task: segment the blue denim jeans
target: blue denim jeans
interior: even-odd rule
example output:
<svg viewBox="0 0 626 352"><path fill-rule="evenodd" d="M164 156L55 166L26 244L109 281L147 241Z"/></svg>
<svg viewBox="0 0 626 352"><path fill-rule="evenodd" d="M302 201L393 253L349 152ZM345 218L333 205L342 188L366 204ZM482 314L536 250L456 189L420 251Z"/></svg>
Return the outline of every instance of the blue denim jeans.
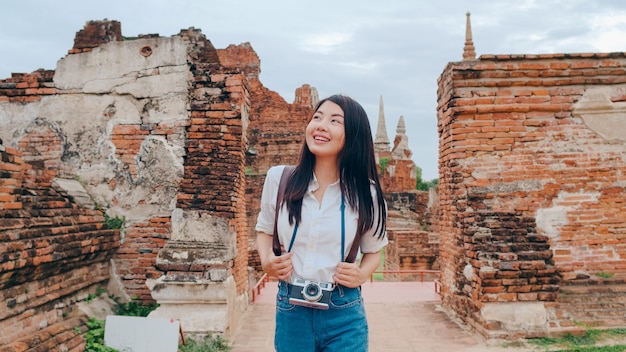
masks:
<svg viewBox="0 0 626 352"><path fill-rule="evenodd" d="M289 292L294 287L280 280L276 303L276 327L274 344L277 352L339 352L343 351L356 352L368 352L368 326L360 288L347 288L343 286L336 286L331 295L331 300L328 311L296 305L289 303Z"/></svg>

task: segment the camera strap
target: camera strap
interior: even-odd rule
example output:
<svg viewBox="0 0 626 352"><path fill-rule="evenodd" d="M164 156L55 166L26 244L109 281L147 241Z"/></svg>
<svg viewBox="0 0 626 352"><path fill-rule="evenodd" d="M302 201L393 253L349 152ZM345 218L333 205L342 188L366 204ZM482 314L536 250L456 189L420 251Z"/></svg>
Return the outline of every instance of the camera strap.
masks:
<svg viewBox="0 0 626 352"><path fill-rule="evenodd" d="M342 218L341 225L341 252L340 257L344 260L343 256L345 252L345 201L343 196L342 194L341 211ZM293 246L297 232L298 226L297 222L294 227L294 229L288 249L288 252L290 252Z"/></svg>
<svg viewBox="0 0 626 352"><path fill-rule="evenodd" d="M273 251L276 256L280 256L282 253L280 242L278 236L278 216L287 182L294 170L296 166L285 166L280 179L277 197L276 206L274 227L273 240ZM344 262L345 238L345 200L342 194L341 211L341 258ZM360 235L357 234L353 242L349 253L345 260L347 262L354 262L357 254L360 243ZM290 253L297 233L298 225L296 222L288 249Z"/></svg>

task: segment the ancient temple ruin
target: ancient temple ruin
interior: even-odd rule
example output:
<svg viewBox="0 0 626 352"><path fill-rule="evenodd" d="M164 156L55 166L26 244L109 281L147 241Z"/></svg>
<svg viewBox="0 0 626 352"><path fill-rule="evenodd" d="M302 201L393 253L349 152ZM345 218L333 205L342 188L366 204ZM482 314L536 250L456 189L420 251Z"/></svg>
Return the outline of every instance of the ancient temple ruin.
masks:
<svg viewBox="0 0 626 352"><path fill-rule="evenodd" d="M4 299L0 325L0 346L80 350L82 341L75 327L83 327L85 316L76 304L102 288L123 300L156 301L160 306L151 316L179 319L186 334L218 334L229 337L250 301L249 290L256 277L251 241L265 172L271 165L296 163L306 123L319 99L316 89L306 84L298 88L292 105L260 83L260 61L249 42L217 50L198 29L191 28L169 38L151 34L124 41L119 21L91 21L76 34L73 48L59 61L55 70L39 70L29 74L15 74L0 82L0 150L2 154L0 194L2 266L0 293ZM112 227L110 220L123 224L120 228ZM396 204L407 204L406 199L397 198Z"/></svg>
<svg viewBox="0 0 626 352"><path fill-rule="evenodd" d="M626 117L626 55L622 53L547 54L541 55L482 55L475 59L468 14L465 50L462 61L448 63L438 81L438 125L440 145L439 222L443 307L488 338L511 338L553 335L578 330L581 326L607 327L626 326L625 283L626 239Z"/></svg>
<svg viewBox="0 0 626 352"><path fill-rule="evenodd" d="M276 108L271 115L285 125L308 114L317 95L307 87L301 87L297 102L291 105L259 83L260 61L248 43L217 50L199 30L191 28L169 38L150 35L123 41L119 21L92 21L77 33L73 48L60 60L55 71L40 70L29 74L16 74L0 82L0 134L2 154L0 194L2 262L1 291L3 299L0 346L60 347L69 350L80 350L80 336L72 329L85 321L75 303L102 287L125 300L156 301L161 305L152 315L178 319L187 333L229 335L248 304L249 283L245 167L249 144L266 138L255 132L260 110ZM120 230L107 227L107 219L124 219ZM67 336L67 340L57 338L58 333Z"/></svg>
<svg viewBox="0 0 626 352"><path fill-rule="evenodd" d="M0 344L2 348L81 351L85 317L77 304L102 287L120 298L161 303L153 315L178 318L187 333L230 335L250 301L249 290L256 277L253 229L265 173L271 165L296 163L305 125L319 97L315 88L305 84L298 88L291 104L259 82L260 61L249 42L217 50L199 29L190 28L168 38L152 34L125 41L118 21L91 21L76 36L73 47L54 70L40 70L0 80L0 292ZM415 190L415 171L403 116L398 121L393 144L380 126L375 137L383 185L389 206L389 241L385 254L388 269L441 269L442 303L445 310L488 338L543 336L577 329L578 322L602 327L626 325L624 301L625 174L624 119L626 54L476 55L468 16L463 61L448 63L438 80L439 198ZM381 95L378 126L386 119Z"/></svg>

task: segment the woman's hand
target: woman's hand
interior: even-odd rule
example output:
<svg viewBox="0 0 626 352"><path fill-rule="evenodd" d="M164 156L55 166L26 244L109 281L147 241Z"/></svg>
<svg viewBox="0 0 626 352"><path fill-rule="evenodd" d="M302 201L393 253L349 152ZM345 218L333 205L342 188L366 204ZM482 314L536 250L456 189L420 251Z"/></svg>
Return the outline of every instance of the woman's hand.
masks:
<svg viewBox="0 0 626 352"><path fill-rule="evenodd" d="M293 271L293 267L291 258L294 252L284 253L280 256L276 256L273 252L274 251L270 251L265 259L261 258L262 268L269 276L276 277L282 280L286 280L290 278Z"/></svg>
<svg viewBox="0 0 626 352"><path fill-rule="evenodd" d="M360 264L343 262L338 264L335 275L334 274L335 283L351 288L355 288L365 283L370 276L377 268L380 262L381 255L380 251L372 253L365 253L361 259Z"/></svg>
<svg viewBox="0 0 626 352"><path fill-rule="evenodd" d="M261 262L262 269L270 276L279 278L281 280L286 280L290 278L293 271L292 261L291 258L294 253L285 253L280 256L275 255L272 249L273 240L272 236L258 231L256 245Z"/></svg>
<svg viewBox="0 0 626 352"><path fill-rule="evenodd" d="M364 275L364 274L360 267L356 263L340 262L337 267L334 277L335 283L349 288L354 288L358 287L367 281L368 275Z"/></svg>

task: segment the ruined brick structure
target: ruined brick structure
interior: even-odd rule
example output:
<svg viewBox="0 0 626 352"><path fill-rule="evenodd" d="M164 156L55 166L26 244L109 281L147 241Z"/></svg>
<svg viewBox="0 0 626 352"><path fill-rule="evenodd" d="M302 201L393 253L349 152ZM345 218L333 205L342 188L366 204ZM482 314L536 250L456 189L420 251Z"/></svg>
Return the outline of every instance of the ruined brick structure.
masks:
<svg viewBox="0 0 626 352"><path fill-rule="evenodd" d="M85 333L85 317L78 312L75 303L93 291L93 287L106 284L109 278L110 261L119 245L120 237L119 231L106 228L102 213L86 202L89 198L87 194L78 190L76 180L56 179L61 153L61 141L59 132L43 121L34 121L25 130L19 141L19 150L0 144L0 300L2 304L0 311L0 350L7 351L54 350L61 345L68 351L83 351L84 341L73 329L78 328ZM29 83L19 82L14 85L19 90L36 90L45 82L44 75L38 72L32 75L23 75ZM19 100L26 99L33 102L35 95L22 95Z"/></svg>
<svg viewBox="0 0 626 352"><path fill-rule="evenodd" d="M386 193L399 192L410 192L415 190L417 185L416 172L416 166L412 160L412 152L408 146L408 138L406 134L406 129L403 116L400 116L396 130L393 146L391 148L387 133L383 99L381 95L379 103L379 112L376 133L374 137L374 144L376 156L376 160L380 167L380 180L382 188Z"/></svg>
<svg viewBox="0 0 626 352"><path fill-rule="evenodd" d="M313 112L313 108L319 99L315 88L305 85L297 89L294 104L288 104L277 93L270 91L259 82L258 73L250 80L251 112L250 124L248 129L249 147L246 153L246 205L249 240L248 246L249 256L248 265L255 269L253 282L261 276L260 260L255 248L256 231L254 230L260 206L261 195L266 173L269 168L276 165L293 165L297 163L304 136L304 131L309 118Z"/></svg>
<svg viewBox="0 0 626 352"><path fill-rule="evenodd" d="M20 350L80 350L81 338L71 329L82 324L83 315L73 318L74 303L108 284L108 290L122 298L165 302L155 313L175 317L168 309L176 310L187 332L228 334L247 305L248 282L247 257L248 240L245 207L245 168L246 132L250 109L247 76L238 67L221 65L218 52L200 32L192 28L168 39L153 35L122 41L121 26L117 21L91 21L76 36L75 45L53 71L40 70L29 74L14 74L0 83L0 137L3 141L0 186L2 216L0 231L2 251L0 291L5 305L0 322L0 346L8 348L10 343ZM124 217L123 232L106 229L103 211L111 218ZM195 326L188 309L203 315L202 326ZM183 297L178 294L193 286L196 297Z"/></svg>
<svg viewBox="0 0 626 352"><path fill-rule="evenodd" d="M438 261L439 241L438 234L424 231L431 228L430 224L432 220L429 211L429 193L416 190L417 183L416 166L412 160L412 152L408 146L408 138L403 116L400 116L397 126L393 146L389 144L383 100L381 95L379 103L379 111L377 127L374 142L376 157L380 172L379 177L388 207L388 214L387 233L389 237L389 244L384 251L385 259L384 270L437 270L439 265ZM417 276L410 274L385 274L385 280L415 280Z"/></svg>
<svg viewBox="0 0 626 352"><path fill-rule="evenodd" d="M319 99L316 89L306 84L296 90L295 102L291 105L259 82L260 60L248 42L218 50L194 27L168 39L150 34L131 40L123 40L119 21L91 21L75 35L74 47L60 60L55 71L41 70L28 74L16 74L0 82L0 136L8 147L3 150L2 220L3 254L2 294L7 308L0 322L0 330L7 331L9 326L25 326L14 334L3 335L0 347L10 343L38 348L80 349L81 343L74 332L64 332L68 338L58 339L52 334L42 334L48 325L56 332L68 331L83 320L79 313L74 320L59 318L76 310L73 304L102 287L124 300L156 301L161 304L153 316L178 317L187 333L221 333L228 336L248 302L249 260L254 265L256 255L248 235L253 231L264 175L271 165L296 163L306 123ZM106 230L105 217L124 219L122 231ZM72 248L51 244L62 241L72 244ZM49 216L51 220L22 220ZM23 312L35 312L36 318L25 316Z"/></svg>
<svg viewBox="0 0 626 352"><path fill-rule="evenodd" d="M626 105L626 56L623 52L607 54L485 55L477 59L468 54L464 61L449 63L438 80L438 121L440 161L439 204L441 212L438 229L441 237L442 289L443 306L487 337L506 338L547 335L578 329L576 323L599 327L626 326L625 284L626 252L626 145L624 109Z"/></svg>
<svg viewBox="0 0 626 352"><path fill-rule="evenodd" d="M260 60L248 42L218 50L194 27L168 39L152 34L124 41L119 21L90 21L77 35L69 55L59 61L56 71L41 70L28 74L14 74L0 83L0 138L10 145L3 160L25 160L17 167L5 162L0 170L15 179L7 184L12 188L0 188L5 209L21 206L20 198L43 202L38 188L56 186L61 197L67 198L59 207L71 206L94 215L71 221L95 221L104 226L104 215L125 219L121 235L117 230L111 242L100 238L110 233L91 231L91 238L80 243L90 252L94 242L107 250L97 257L103 263L95 269L87 259L74 266L63 266L62 255L46 256L20 250L31 248L33 240L18 239L14 234L31 223L2 220L0 235L18 242L7 247L19 254L3 256L2 294L10 306L0 323L2 331L15 324L13 317L26 309L42 317L63 315L74 308L72 304L106 285L109 292L125 300L156 301L161 305L152 316L178 317L187 333L219 333L228 336L248 303L249 282L254 279L248 271L249 234L258 210L258 201L265 173L271 165L296 163L303 138L304 127L318 98L316 89L307 85L298 88L292 105L260 83ZM13 269L12 260L20 263L26 252L33 262L25 266L38 275L24 276L41 284L55 286L59 275L49 279L40 272L42 260L57 271L67 269L64 280L91 272L96 275L72 287L63 287L63 300L51 293L22 307L19 293L23 285L16 277L25 271ZM29 328L0 342L49 349L56 342L60 349L74 348L76 333L68 333L67 341L39 333L45 323L31 324ZM54 328L61 332L81 324L80 320L47 319L46 323L62 323L65 328ZM62 311L58 308L67 301L70 307ZM16 169L29 178L17 177ZM54 228L55 220L44 224ZM48 230L60 235L64 230Z"/></svg>
<svg viewBox="0 0 626 352"><path fill-rule="evenodd" d="M124 41L117 21L93 21L77 34L73 48L55 69L15 75L0 82L0 294L3 304L0 314L0 347L4 350L82 350L82 340L73 329L84 321L75 304L102 285L118 296L162 303L154 316L180 317L187 332L229 334L247 305L250 279L247 266L255 264L251 242L264 174L271 165L296 163L306 122L319 98L314 87L301 86L292 105L259 82L260 60L248 43L217 50L199 30L191 28L167 39L154 34ZM475 58L468 19L464 61L449 63L438 81L438 128L440 140L439 202L423 192L415 192L414 170L401 122L392 148L386 138L376 140L378 155L390 158L381 176L390 209L387 260L390 269L441 268L443 307L487 337L508 338L545 335L577 329L577 322L601 327L625 326L626 208L625 152L626 54L483 55ZM123 230L108 229L103 210L109 218L124 217ZM427 217L435 207L435 222Z"/></svg>

